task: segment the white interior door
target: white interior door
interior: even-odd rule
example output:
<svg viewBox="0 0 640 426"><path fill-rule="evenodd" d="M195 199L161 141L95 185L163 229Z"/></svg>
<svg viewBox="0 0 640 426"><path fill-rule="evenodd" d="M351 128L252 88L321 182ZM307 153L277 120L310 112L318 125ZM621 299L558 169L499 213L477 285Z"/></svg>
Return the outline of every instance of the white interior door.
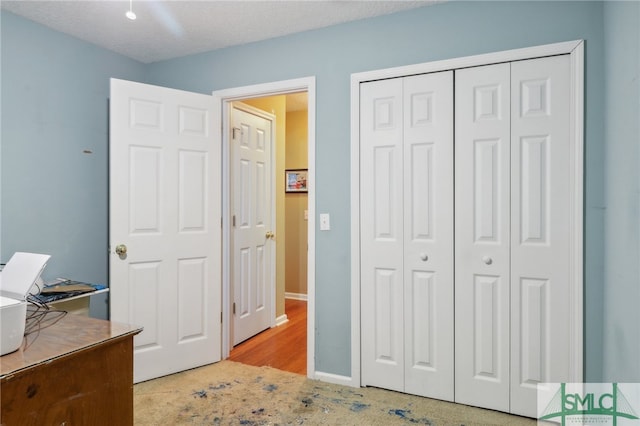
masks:
<svg viewBox="0 0 640 426"><path fill-rule="evenodd" d="M111 320L143 326L144 330L134 338L134 381L138 382L218 361L221 356L221 150L213 141L213 97L121 80L112 79L110 103L110 304ZM118 255L115 248L120 245L126 247L126 253Z"/></svg>
<svg viewBox="0 0 640 426"><path fill-rule="evenodd" d="M405 355L405 392L446 400L454 400L454 327L453 206L453 71L448 71L404 78L404 181L404 317Z"/></svg>
<svg viewBox="0 0 640 426"><path fill-rule="evenodd" d="M361 84L360 142L361 174L361 250L362 384L376 386L398 391L404 391L404 309L403 222L404 218L403 193L403 79L391 79Z"/></svg>
<svg viewBox="0 0 640 426"><path fill-rule="evenodd" d="M570 67L568 55L460 70L456 75L456 401L523 415L535 417L537 383L571 381L571 315L570 284L571 259L570 242L571 218Z"/></svg>
<svg viewBox="0 0 640 426"><path fill-rule="evenodd" d="M361 211L366 212L361 223L362 271L362 383L440 399L453 400L453 218L451 214L453 207L453 72L443 72L361 84Z"/></svg>
<svg viewBox="0 0 640 426"><path fill-rule="evenodd" d="M571 189L570 98L570 61L567 55L511 63L511 88L511 279L511 383L510 412L517 414L536 417L536 387L538 383L571 382L571 312L570 281L571 261L570 242L572 193Z"/></svg>
<svg viewBox="0 0 640 426"><path fill-rule="evenodd" d="M233 345L237 344L255 335L271 326L274 315L271 308L272 291L275 285L274 230L272 219L274 201L272 175L272 133L273 117L263 112L239 103L234 103L232 115L232 160L233 187L231 193L233 209L233 248L233 308L234 316Z"/></svg>
<svg viewBox="0 0 640 426"><path fill-rule="evenodd" d="M407 392L409 373L397 373L408 360L399 353L408 349L410 323L401 324L416 297L407 295L410 251L407 246L407 200L413 190L407 189L407 180L412 180L413 157L407 160L404 144L407 128L399 129L399 117L406 118L405 84L411 77L455 68L455 185L454 237L455 267L455 401L535 417L535 386L541 382L581 382L583 358L583 280L582 276L583 228L583 41L577 41L357 74L352 77L352 149L352 198L361 204L352 209L353 334L360 334L360 346L354 342L353 373L361 372L360 383Z"/></svg>
<svg viewBox="0 0 640 426"><path fill-rule="evenodd" d="M455 76L455 280L455 402L490 408L509 412L509 378L510 260L509 256L510 234L510 66L509 63L457 70Z"/></svg>

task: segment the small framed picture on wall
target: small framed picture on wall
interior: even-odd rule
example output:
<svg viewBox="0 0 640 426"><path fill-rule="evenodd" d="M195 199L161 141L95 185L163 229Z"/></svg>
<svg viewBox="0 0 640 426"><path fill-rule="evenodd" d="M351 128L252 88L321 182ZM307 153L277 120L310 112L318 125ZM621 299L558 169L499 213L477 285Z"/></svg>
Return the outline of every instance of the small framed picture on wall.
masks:
<svg viewBox="0 0 640 426"><path fill-rule="evenodd" d="M296 192L307 192L307 181L308 169L290 169L285 171L285 192L289 193Z"/></svg>

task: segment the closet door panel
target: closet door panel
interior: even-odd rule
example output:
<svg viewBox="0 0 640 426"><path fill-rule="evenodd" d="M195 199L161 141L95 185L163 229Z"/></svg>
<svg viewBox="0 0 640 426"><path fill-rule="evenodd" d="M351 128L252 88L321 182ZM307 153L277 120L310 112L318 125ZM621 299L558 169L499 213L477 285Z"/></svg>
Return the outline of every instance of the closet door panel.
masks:
<svg viewBox="0 0 640 426"><path fill-rule="evenodd" d="M403 334L404 320L403 215L403 124L402 79L361 84L361 120L360 124L361 146L361 282L362 354L362 380L364 385L373 385L404 392L404 351Z"/></svg>
<svg viewBox="0 0 640 426"><path fill-rule="evenodd" d="M510 64L499 64L455 71L455 328L455 398L457 402L505 411L509 410L509 294L510 262L509 256L510 232Z"/></svg>
<svg viewBox="0 0 640 426"><path fill-rule="evenodd" d="M570 63L568 55L516 62L512 63L512 113L511 196L512 200L511 267L511 412L534 417L536 413L536 385L541 382L570 382L570 331L569 310L572 305L569 294L570 236L571 165L570 150Z"/></svg>
<svg viewBox="0 0 640 426"><path fill-rule="evenodd" d="M405 281L404 304L405 392L447 400L453 400L453 201L453 71L447 71L404 78L404 176L403 180L404 196L404 273Z"/></svg>

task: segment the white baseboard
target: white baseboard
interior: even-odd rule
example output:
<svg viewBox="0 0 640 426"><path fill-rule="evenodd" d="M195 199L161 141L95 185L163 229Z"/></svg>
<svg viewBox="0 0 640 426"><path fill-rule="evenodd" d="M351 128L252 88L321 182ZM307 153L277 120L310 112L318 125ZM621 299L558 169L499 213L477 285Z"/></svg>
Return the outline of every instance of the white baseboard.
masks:
<svg viewBox="0 0 640 426"><path fill-rule="evenodd" d="M285 314L282 315L276 318L275 324L276 328L278 326L280 326L288 322L289 321L287 315Z"/></svg>
<svg viewBox="0 0 640 426"><path fill-rule="evenodd" d="M332 373L318 372L316 371L313 376L314 379L325 382L346 386L351 387L355 387L359 388L361 385L354 383L352 377L333 374Z"/></svg>
<svg viewBox="0 0 640 426"><path fill-rule="evenodd" d="M285 292L285 299L303 300L306 301L308 300L308 296L307 294L295 293Z"/></svg>

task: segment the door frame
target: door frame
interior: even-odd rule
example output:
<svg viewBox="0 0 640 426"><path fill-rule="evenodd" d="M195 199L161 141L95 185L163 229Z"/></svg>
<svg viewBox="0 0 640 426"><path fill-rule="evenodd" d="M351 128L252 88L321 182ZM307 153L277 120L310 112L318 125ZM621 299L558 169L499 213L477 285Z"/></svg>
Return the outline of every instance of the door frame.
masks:
<svg viewBox="0 0 640 426"><path fill-rule="evenodd" d="M315 379L315 204L315 138L316 94L315 76L296 79L279 81L213 91L214 103L214 127L221 130L222 160L222 304L222 359L228 358L232 346L230 330L232 322L231 273L230 275L231 255L230 251L231 235L230 221L231 215L230 194L230 173L229 130L231 103L251 98L273 96L305 91L308 95L308 210L307 234L308 238L307 269L307 376ZM275 285L272 296L272 320L275 326Z"/></svg>
<svg viewBox="0 0 640 426"><path fill-rule="evenodd" d="M498 52L364 72L351 74L351 92L351 249L351 385L355 387L361 386L361 374L360 249L360 134L359 130L360 114L360 84L364 82L485 65L564 54L570 54L572 84L570 101L571 117L570 142L572 146L572 195L570 216L573 220L573 226L570 230L571 237L570 248L570 300L575 302L570 306L571 330L570 338L572 367L572 382L583 382L583 274L584 252L583 240L584 180L584 40L570 41Z"/></svg>

